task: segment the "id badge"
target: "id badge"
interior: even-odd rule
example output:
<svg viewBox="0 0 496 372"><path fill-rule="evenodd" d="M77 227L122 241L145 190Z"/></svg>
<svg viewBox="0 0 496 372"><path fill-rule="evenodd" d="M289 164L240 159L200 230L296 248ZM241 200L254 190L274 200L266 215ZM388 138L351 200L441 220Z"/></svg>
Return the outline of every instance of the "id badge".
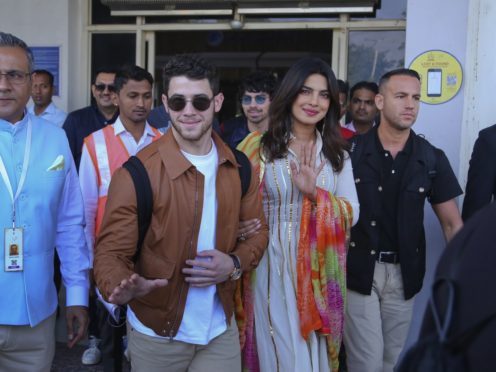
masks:
<svg viewBox="0 0 496 372"><path fill-rule="evenodd" d="M4 246L5 266L4 268L6 272L13 271L23 271L23 228L5 228L5 242Z"/></svg>

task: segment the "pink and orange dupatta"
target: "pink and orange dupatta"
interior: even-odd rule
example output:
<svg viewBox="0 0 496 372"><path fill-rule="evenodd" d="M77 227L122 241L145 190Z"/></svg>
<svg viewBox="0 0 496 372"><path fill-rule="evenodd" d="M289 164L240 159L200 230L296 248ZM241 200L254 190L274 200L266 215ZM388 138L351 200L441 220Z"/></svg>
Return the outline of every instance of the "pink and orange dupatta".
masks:
<svg viewBox="0 0 496 372"><path fill-rule="evenodd" d="M342 339L346 298L346 261L347 245L353 214L350 203L345 200L336 197L324 190L318 188L316 205L305 197L303 202L297 260L297 304L300 322L300 330L303 338L307 339L309 334L313 331L326 336L327 341L329 364L332 371L337 371L339 367L338 357Z"/></svg>

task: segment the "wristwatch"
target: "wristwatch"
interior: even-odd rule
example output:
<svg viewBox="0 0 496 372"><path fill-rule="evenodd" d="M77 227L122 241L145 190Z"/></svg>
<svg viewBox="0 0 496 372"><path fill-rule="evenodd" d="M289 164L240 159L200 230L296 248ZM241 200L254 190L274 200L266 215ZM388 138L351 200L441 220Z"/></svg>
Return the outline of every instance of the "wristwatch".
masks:
<svg viewBox="0 0 496 372"><path fill-rule="evenodd" d="M229 254L229 255L232 259L233 260L234 268L230 275L230 279L234 281L239 279L241 277L242 273L241 266L239 258L235 255L233 254Z"/></svg>

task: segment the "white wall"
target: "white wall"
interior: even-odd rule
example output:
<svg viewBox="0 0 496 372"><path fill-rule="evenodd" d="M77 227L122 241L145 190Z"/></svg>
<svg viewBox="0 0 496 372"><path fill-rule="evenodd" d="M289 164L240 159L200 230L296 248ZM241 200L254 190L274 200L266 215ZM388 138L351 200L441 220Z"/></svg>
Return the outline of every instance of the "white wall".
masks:
<svg viewBox="0 0 496 372"><path fill-rule="evenodd" d="M496 116L494 90L494 85L496 81L496 40L495 36L496 14L496 2L492 0L470 0L469 16L466 65L467 77L465 88L465 99L462 129L462 141L460 153L465 156L460 164L460 180L465 186L468 169L468 163L474 142L480 130L496 123ZM488 159L488 161L496 161L496 159Z"/></svg>
<svg viewBox="0 0 496 372"><path fill-rule="evenodd" d="M67 79L69 88L67 106L70 111L89 105L90 85L91 78L89 57L90 55L90 39L89 34L84 31L89 21L89 4L90 0L65 0L69 2L69 22L68 33L69 53L68 57L69 65L69 74Z"/></svg>
<svg viewBox="0 0 496 372"><path fill-rule="evenodd" d="M85 98L86 91L80 90L81 78L87 77L84 71L80 71L86 64L81 62L86 58L87 46L81 42L81 37L83 25L82 11L87 8L87 0L0 0L0 30L13 34L26 42L30 46L60 46L60 89L59 96L53 99L56 105L63 110L71 110L86 105ZM89 80L85 80L85 84L89 84Z"/></svg>
<svg viewBox="0 0 496 372"><path fill-rule="evenodd" d="M450 53L461 63L464 74L463 86L467 79L465 62L466 50L466 33L468 22L468 5L470 0L408 0L405 58L405 65L409 66L413 59L420 54L429 50L442 50ZM460 159L461 132L464 102L464 85L460 91L452 100L443 104L435 105L421 104L419 115L416 123L413 128L418 133L422 133L434 145L444 150L454 171L458 174ZM435 266L445 245L444 239L438 221L428 204L425 209L426 215L425 222L427 245L427 271L422 292L418 294L415 303L414 314L407 345L416 340L429 293Z"/></svg>
<svg viewBox="0 0 496 372"><path fill-rule="evenodd" d="M479 129L496 122L496 114L492 88L496 79L496 51L494 39L494 26L496 22L496 5L493 0L408 0L406 40L406 67L419 54L432 49L444 50L455 56L462 65L463 75L463 84L459 93L451 101L438 105L421 104L419 117L413 129L418 133L423 133L432 144L444 150L463 189L465 188L467 167L473 144ZM427 271L423 289L417 297L414 312L414 317L407 344L413 342L417 336L430 290L435 267L445 244L439 224L429 204L426 208L427 266ZM458 201L461 207L462 196Z"/></svg>

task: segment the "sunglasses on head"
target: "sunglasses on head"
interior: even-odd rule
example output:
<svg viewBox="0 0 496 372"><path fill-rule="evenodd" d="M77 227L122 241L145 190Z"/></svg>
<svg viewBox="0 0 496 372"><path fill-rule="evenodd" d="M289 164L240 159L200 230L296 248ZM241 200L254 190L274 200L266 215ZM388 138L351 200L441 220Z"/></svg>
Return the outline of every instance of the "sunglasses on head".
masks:
<svg viewBox="0 0 496 372"><path fill-rule="evenodd" d="M247 95L243 95L241 99L241 103L244 105L248 105L252 103L252 99L254 98L255 99L255 103L261 105L265 103L267 99L268 98L264 95L255 95L254 97Z"/></svg>
<svg viewBox="0 0 496 372"><path fill-rule="evenodd" d="M188 99L181 95L174 95L167 99L168 106L171 110L175 111L179 111L183 110L186 106L187 102L191 102L194 108L199 111L205 111L209 108L214 97L210 98L205 95L196 95L192 98Z"/></svg>
<svg viewBox="0 0 496 372"><path fill-rule="evenodd" d="M115 92L115 86L112 84L105 84L101 83L99 84L95 84L95 89L98 91L102 92L106 89L108 89L109 92Z"/></svg>

